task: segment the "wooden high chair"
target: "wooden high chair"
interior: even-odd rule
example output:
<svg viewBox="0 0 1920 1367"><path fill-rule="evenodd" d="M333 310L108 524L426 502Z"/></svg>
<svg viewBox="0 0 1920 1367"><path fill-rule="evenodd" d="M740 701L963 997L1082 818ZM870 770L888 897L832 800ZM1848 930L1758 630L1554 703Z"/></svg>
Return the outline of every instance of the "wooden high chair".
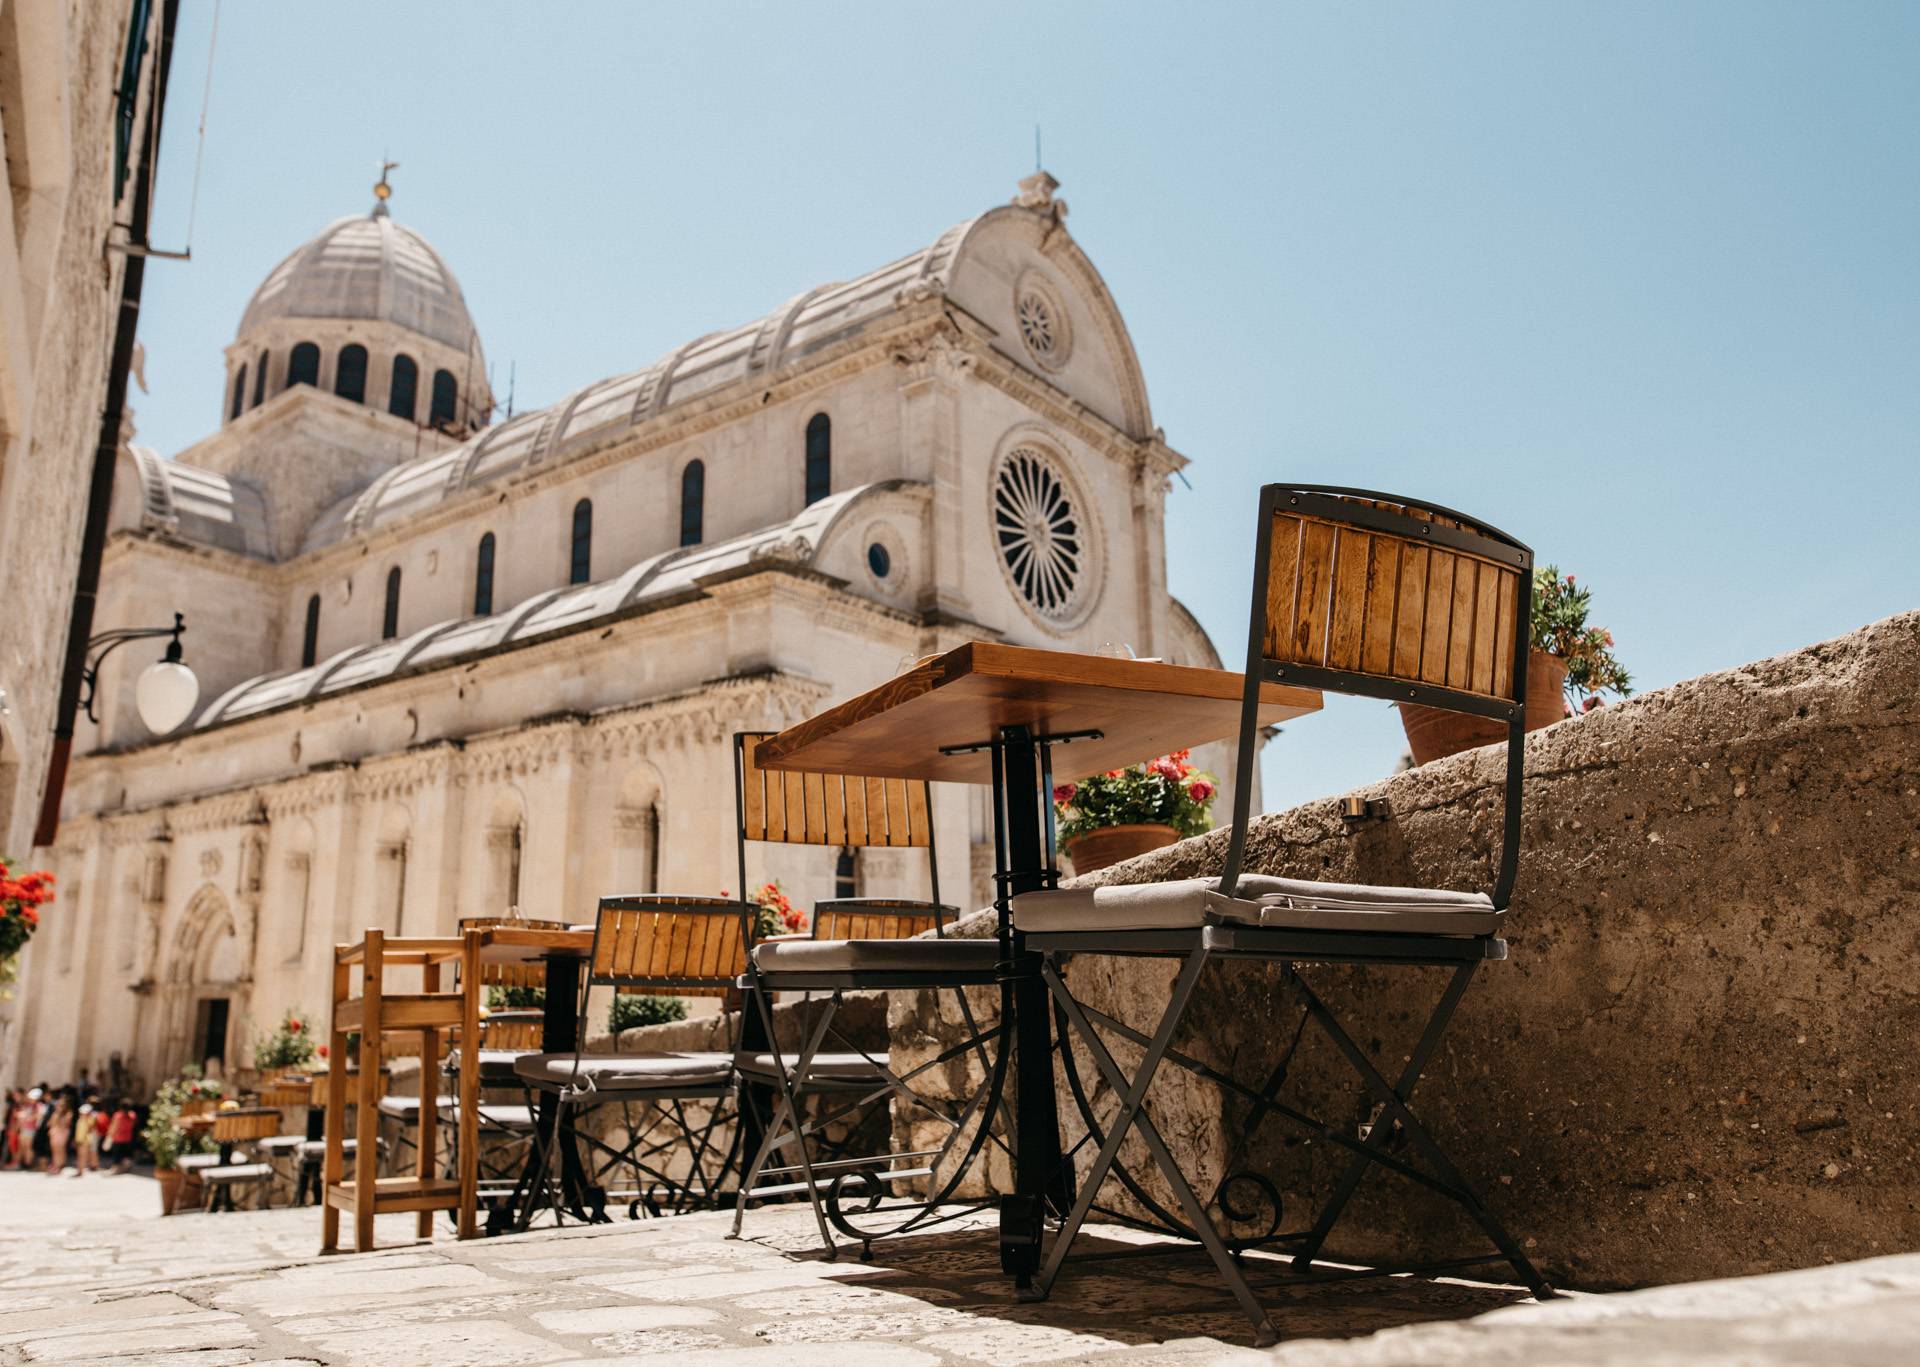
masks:
<svg viewBox="0 0 1920 1367"><path fill-rule="evenodd" d="M340 1211L353 1212L356 1251L372 1250L376 1213L418 1211L418 1234L431 1235L433 1211L457 1209L460 1183L434 1174L438 1113L436 1105L420 1104L414 1124L415 1174L380 1178L377 1160L381 1063L391 1043L397 1053L417 1052L421 1060L421 1085L424 1092L461 1017L462 993L442 982L444 966L461 955L461 941L453 938L400 938L370 929L361 943L336 946L328 1074L323 1181L323 1253L337 1250ZM348 1039L358 1035L357 1155L354 1180L343 1181ZM419 970L419 992L393 992L390 972L405 969Z"/></svg>

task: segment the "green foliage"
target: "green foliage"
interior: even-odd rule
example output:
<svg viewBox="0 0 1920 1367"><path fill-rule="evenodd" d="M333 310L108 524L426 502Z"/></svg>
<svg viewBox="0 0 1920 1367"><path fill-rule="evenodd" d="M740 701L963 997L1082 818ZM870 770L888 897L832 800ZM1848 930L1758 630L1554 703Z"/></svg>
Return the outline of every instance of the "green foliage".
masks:
<svg viewBox="0 0 1920 1367"><path fill-rule="evenodd" d="M685 999L675 996L616 994L612 1000L609 1013L608 1029L613 1035L628 1029L683 1020L688 1016L688 1007Z"/></svg>
<svg viewBox="0 0 1920 1367"><path fill-rule="evenodd" d="M274 1032L261 1040L255 1047L254 1060L256 1068L263 1070L281 1067L303 1067L312 1061L316 1052L316 1042L300 1010L296 1008L288 1011Z"/></svg>
<svg viewBox="0 0 1920 1367"><path fill-rule="evenodd" d="M1570 702L1579 710L1589 710L1601 702L1600 695L1609 691L1621 697L1631 696L1631 677L1611 651L1614 643L1611 631L1587 625L1592 590L1576 586L1575 575L1561 575L1556 566L1537 567L1533 587L1532 646L1563 659L1568 667L1566 690Z"/></svg>
<svg viewBox="0 0 1920 1367"><path fill-rule="evenodd" d="M223 1082L203 1078L198 1065L188 1065L179 1076L162 1084L149 1108L147 1121L141 1132L142 1140L160 1170L174 1168L182 1154L211 1151L211 1141L204 1135L190 1135L179 1124L182 1106L187 1100L222 1097L225 1090Z"/></svg>
<svg viewBox="0 0 1920 1367"><path fill-rule="evenodd" d="M545 992L543 988L527 986L506 986L502 987L490 987L487 991L485 1004L491 1010L512 1009L543 1009L545 1004Z"/></svg>
<svg viewBox="0 0 1920 1367"><path fill-rule="evenodd" d="M1211 808L1218 787L1212 775L1196 770L1189 761L1189 751L1181 750L1155 760L1056 787L1053 794L1060 841L1065 842L1094 830L1126 824L1162 824L1170 826L1182 837L1201 835L1213 827Z"/></svg>
<svg viewBox="0 0 1920 1367"><path fill-rule="evenodd" d="M179 1104L177 1100L166 1099L164 1087L161 1097L157 1097L150 1106L147 1121L142 1131L142 1140L154 1159L156 1168L164 1170L174 1168L188 1141L184 1131L179 1126Z"/></svg>

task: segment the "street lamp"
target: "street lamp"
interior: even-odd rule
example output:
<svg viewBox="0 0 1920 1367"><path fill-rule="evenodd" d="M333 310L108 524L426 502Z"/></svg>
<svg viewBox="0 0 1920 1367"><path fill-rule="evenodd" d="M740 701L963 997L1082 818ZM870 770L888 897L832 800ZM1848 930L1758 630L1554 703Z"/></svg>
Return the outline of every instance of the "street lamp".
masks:
<svg viewBox="0 0 1920 1367"><path fill-rule="evenodd" d="M84 691L81 704L89 720L98 723L94 703L100 667L106 657L119 647L133 640L170 638L164 657L144 670L135 683L135 707L144 725L156 736L165 736L187 721L199 697L199 683L192 670L183 663L181 639L185 629L183 614L176 612L172 627L126 628L112 630L90 637L87 647L90 656L82 675Z"/></svg>

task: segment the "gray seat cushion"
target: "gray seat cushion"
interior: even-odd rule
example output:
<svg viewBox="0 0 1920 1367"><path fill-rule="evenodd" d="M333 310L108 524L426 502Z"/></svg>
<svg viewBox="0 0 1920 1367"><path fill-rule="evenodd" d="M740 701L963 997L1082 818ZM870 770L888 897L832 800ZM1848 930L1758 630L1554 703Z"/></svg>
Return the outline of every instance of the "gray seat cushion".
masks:
<svg viewBox="0 0 1920 1367"><path fill-rule="evenodd" d="M219 1166L221 1161L217 1153L184 1154L178 1158L176 1166L183 1171L203 1171Z"/></svg>
<svg viewBox="0 0 1920 1367"><path fill-rule="evenodd" d="M1031 933L1194 928L1206 924L1235 924L1276 928L1471 935L1490 934L1500 920L1487 895L1443 890L1322 883L1260 875L1242 875L1232 899L1219 895L1217 877L1157 883L1049 890L1017 895L1013 903L1015 925Z"/></svg>
<svg viewBox="0 0 1920 1367"><path fill-rule="evenodd" d="M764 942L754 947L754 963L765 973L845 973L849 972L940 973L991 973L998 959L998 941L991 939L926 938L894 940L825 940L801 939Z"/></svg>
<svg viewBox="0 0 1920 1367"><path fill-rule="evenodd" d="M523 1055L516 1063L516 1075L537 1086L604 1091L638 1091L667 1090L677 1086L701 1087L727 1082L732 1072L732 1055L714 1052L658 1052L626 1054L588 1054L577 1057L569 1053Z"/></svg>
<svg viewBox="0 0 1920 1367"><path fill-rule="evenodd" d="M302 1140L299 1151L303 1159L318 1159L324 1156L326 1144L322 1139ZM343 1153L352 1155L357 1149L357 1137L343 1137ZM384 1151L385 1141L381 1140L379 1146Z"/></svg>
<svg viewBox="0 0 1920 1367"><path fill-rule="evenodd" d="M885 1052L876 1053L871 1060L857 1052L821 1052L816 1053L810 1061L808 1081L872 1081L882 1076L882 1069L889 1060ZM743 1052L735 1057L740 1071L772 1079L776 1074L774 1056L769 1052ZM798 1066L799 1053L782 1053L781 1064L789 1072Z"/></svg>
<svg viewBox="0 0 1920 1367"><path fill-rule="evenodd" d="M202 1171L202 1180L211 1183L259 1181L271 1178L275 1175L273 1168L265 1162L254 1162L208 1167Z"/></svg>
<svg viewBox="0 0 1920 1367"><path fill-rule="evenodd" d="M280 1135L255 1141L255 1148L264 1153L284 1153L296 1150L307 1141L300 1135Z"/></svg>
<svg viewBox="0 0 1920 1367"><path fill-rule="evenodd" d="M490 1049L482 1047L477 1053L480 1080L484 1084L509 1084L518 1080L515 1070L518 1060L536 1051L526 1050ZM458 1047L450 1050L443 1069L450 1076L457 1076L461 1066L462 1052Z"/></svg>
<svg viewBox="0 0 1920 1367"><path fill-rule="evenodd" d="M417 1119L420 1108L420 1101L418 1097L406 1096L385 1096L378 1101L377 1108L382 1115L409 1122Z"/></svg>
<svg viewBox="0 0 1920 1367"><path fill-rule="evenodd" d="M480 1122L483 1127L519 1132L532 1132L535 1122L534 1109L528 1106L483 1102L477 1107ZM441 1116L450 1123L458 1123L460 1111L458 1102L450 1099L441 1102L439 1109Z"/></svg>
<svg viewBox="0 0 1920 1367"><path fill-rule="evenodd" d="M1476 936L1495 933L1502 917L1486 894L1434 889L1324 883L1279 878L1280 887L1259 895L1260 925L1273 928L1318 929L1415 934Z"/></svg>

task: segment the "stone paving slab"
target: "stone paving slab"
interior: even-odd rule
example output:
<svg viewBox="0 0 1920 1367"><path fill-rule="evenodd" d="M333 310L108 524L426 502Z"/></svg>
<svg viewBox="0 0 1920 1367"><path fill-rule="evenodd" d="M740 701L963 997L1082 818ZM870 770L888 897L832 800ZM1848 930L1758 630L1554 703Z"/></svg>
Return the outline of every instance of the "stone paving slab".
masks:
<svg viewBox="0 0 1920 1367"><path fill-rule="evenodd" d="M1248 1349L1249 1332L1202 1256L1187 1253L1072 1264L1051 1302L1020 1304L998 1272L993 1230L978 1219L877 1248L874 1262L822 1259L804 1206L754 1212L744 1241L727 1240L727 1214L543 1231L499 1240L414 1242L412 1216L382 1217L380 1252L319 1257L319 1211L312 1209L159 1218L155 1186L136 1176L74 1181L0 1173L0 1363L225 1364L296 1363L546 1364L658 1362L833 1367L1086 1361L1174 1367L1272 1361L1299 1367L1385 1367L1402 1364L1886 1364L1920 1361L1920 1254L1762 1277L1533 1304L1515 1289L1454 1280L1339 1282L1275 1292L1269 1299L1287 1341L1263 1353ZM1098 1245L1119 1252L1128 1236L1106 1229Z"/></svg>

